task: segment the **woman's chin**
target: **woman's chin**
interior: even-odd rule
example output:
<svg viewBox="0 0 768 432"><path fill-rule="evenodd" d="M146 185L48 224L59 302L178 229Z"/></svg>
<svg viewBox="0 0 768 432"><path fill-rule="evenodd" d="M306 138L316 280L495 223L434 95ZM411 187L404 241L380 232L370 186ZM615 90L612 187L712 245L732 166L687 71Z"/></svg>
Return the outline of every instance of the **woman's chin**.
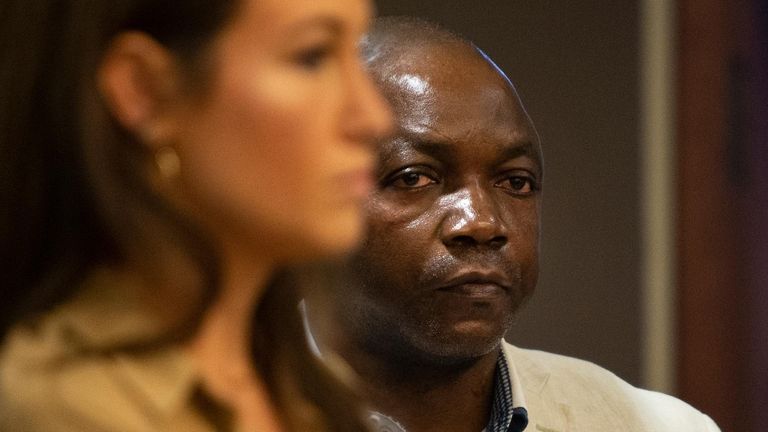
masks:
<svg viewBox="0 0 768 432"><path fill-rule="evenodd" d="M358 245L361 240L362 226L359 218L339 219L329 223L325 226L321 228L322 232L318 232L314 239L315 243L315 249L314 258L332 257L342 255L349 252Z"/></svg>
<svg viewBox="0 0 768 432"><path fill-rule="evenodd" d="M333 218L316 218L312 221L308 222L297 230L291 241L287 239L274 247L282 250L280 254L288 263L298 263L338 257L349 252L358 245L361 240L362 228L362 223L359 211L337 212Z"/></svg>

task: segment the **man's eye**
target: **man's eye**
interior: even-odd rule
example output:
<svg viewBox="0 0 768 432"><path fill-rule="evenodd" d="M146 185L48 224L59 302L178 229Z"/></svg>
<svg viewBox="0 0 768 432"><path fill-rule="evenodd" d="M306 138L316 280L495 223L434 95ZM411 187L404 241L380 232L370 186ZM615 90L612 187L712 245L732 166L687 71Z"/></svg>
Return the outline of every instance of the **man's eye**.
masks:
<svg viewBox="0 0 768 432"><path fill-rule="evenodd" d="M510 176L498 182L495 186L506 190L513 194L524 195L528 195L532 193L537 189L533 179L526 176Z"/></svg>
<svg viewBox="0 0 768 432"><path fill-rule="evenodd" d="M391 181L391 185L400 188L418 188L427 186L436 183L434 179L424 174L415 172L407 172L397 176Z"/></svg>

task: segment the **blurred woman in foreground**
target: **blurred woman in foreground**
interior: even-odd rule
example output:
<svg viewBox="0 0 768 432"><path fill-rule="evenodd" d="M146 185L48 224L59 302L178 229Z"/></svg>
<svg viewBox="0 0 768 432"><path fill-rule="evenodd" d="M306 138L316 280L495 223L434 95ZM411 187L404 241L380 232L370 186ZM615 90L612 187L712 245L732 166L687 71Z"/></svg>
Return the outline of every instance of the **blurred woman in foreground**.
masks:
<svg viewBox="0 0 768 432"><path fill-rule="evenodd" d="M0 7L0 191L3 267L0 320L0 430L18 431L182 431L235 430L251 431L358 430L362 427L351 395L307 352L293 292L263 292L269 277L278 266L344 252L357 241L361 223L358 206L368 189L372 155L368 143L389 131L390 114L358 62L357 41L366 29L370 13L368 0L5 0Z"/></svg>

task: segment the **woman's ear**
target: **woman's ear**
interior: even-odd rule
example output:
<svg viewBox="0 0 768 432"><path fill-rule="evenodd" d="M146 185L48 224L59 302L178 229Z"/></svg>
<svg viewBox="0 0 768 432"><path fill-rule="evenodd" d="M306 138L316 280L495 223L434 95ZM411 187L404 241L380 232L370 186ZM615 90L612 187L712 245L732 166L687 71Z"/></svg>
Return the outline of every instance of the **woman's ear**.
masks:
<svg viewBox="0 0 768 432"><path fill-rule="evenodd" d="M103 58L97 72L98 87L102 97L115 118L123 127L132 132L145 144L151 147L161 146L170 139L175 132L174 109L180 95L180 78L175 58L169 50L149 36L140 32L126 32L115 37Z"/></svg>

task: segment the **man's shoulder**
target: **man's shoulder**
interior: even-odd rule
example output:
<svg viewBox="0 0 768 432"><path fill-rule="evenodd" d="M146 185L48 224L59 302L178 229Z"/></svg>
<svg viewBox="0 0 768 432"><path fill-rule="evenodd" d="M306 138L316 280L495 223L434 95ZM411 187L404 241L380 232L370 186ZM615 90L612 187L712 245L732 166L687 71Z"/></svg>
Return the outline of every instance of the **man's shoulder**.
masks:
<svg viewBox="0 0 768 432"><path fill-rule="evenodd" d="M519 348L504 341L505 352L514 364L522 379L546 381L546 386L557 385L578 389L583 386L588 386L589 388L604 387L627 391L631 393L637 389L608 370L591 362L576 358L538 350Z"/></svg>
<svg viewBox="0 0 768 432"><path fill-rule="evenodd" d="M528 404L532 422L536 420L537 415L545 418L558 417L560 422L573 422L590 427L594 430L681 431L719 431L711 419L686 403L671 396L634 387L611 372L591 362L561 355L540 351L519 348L504 342L504 350L515 370Z"/></svg>

